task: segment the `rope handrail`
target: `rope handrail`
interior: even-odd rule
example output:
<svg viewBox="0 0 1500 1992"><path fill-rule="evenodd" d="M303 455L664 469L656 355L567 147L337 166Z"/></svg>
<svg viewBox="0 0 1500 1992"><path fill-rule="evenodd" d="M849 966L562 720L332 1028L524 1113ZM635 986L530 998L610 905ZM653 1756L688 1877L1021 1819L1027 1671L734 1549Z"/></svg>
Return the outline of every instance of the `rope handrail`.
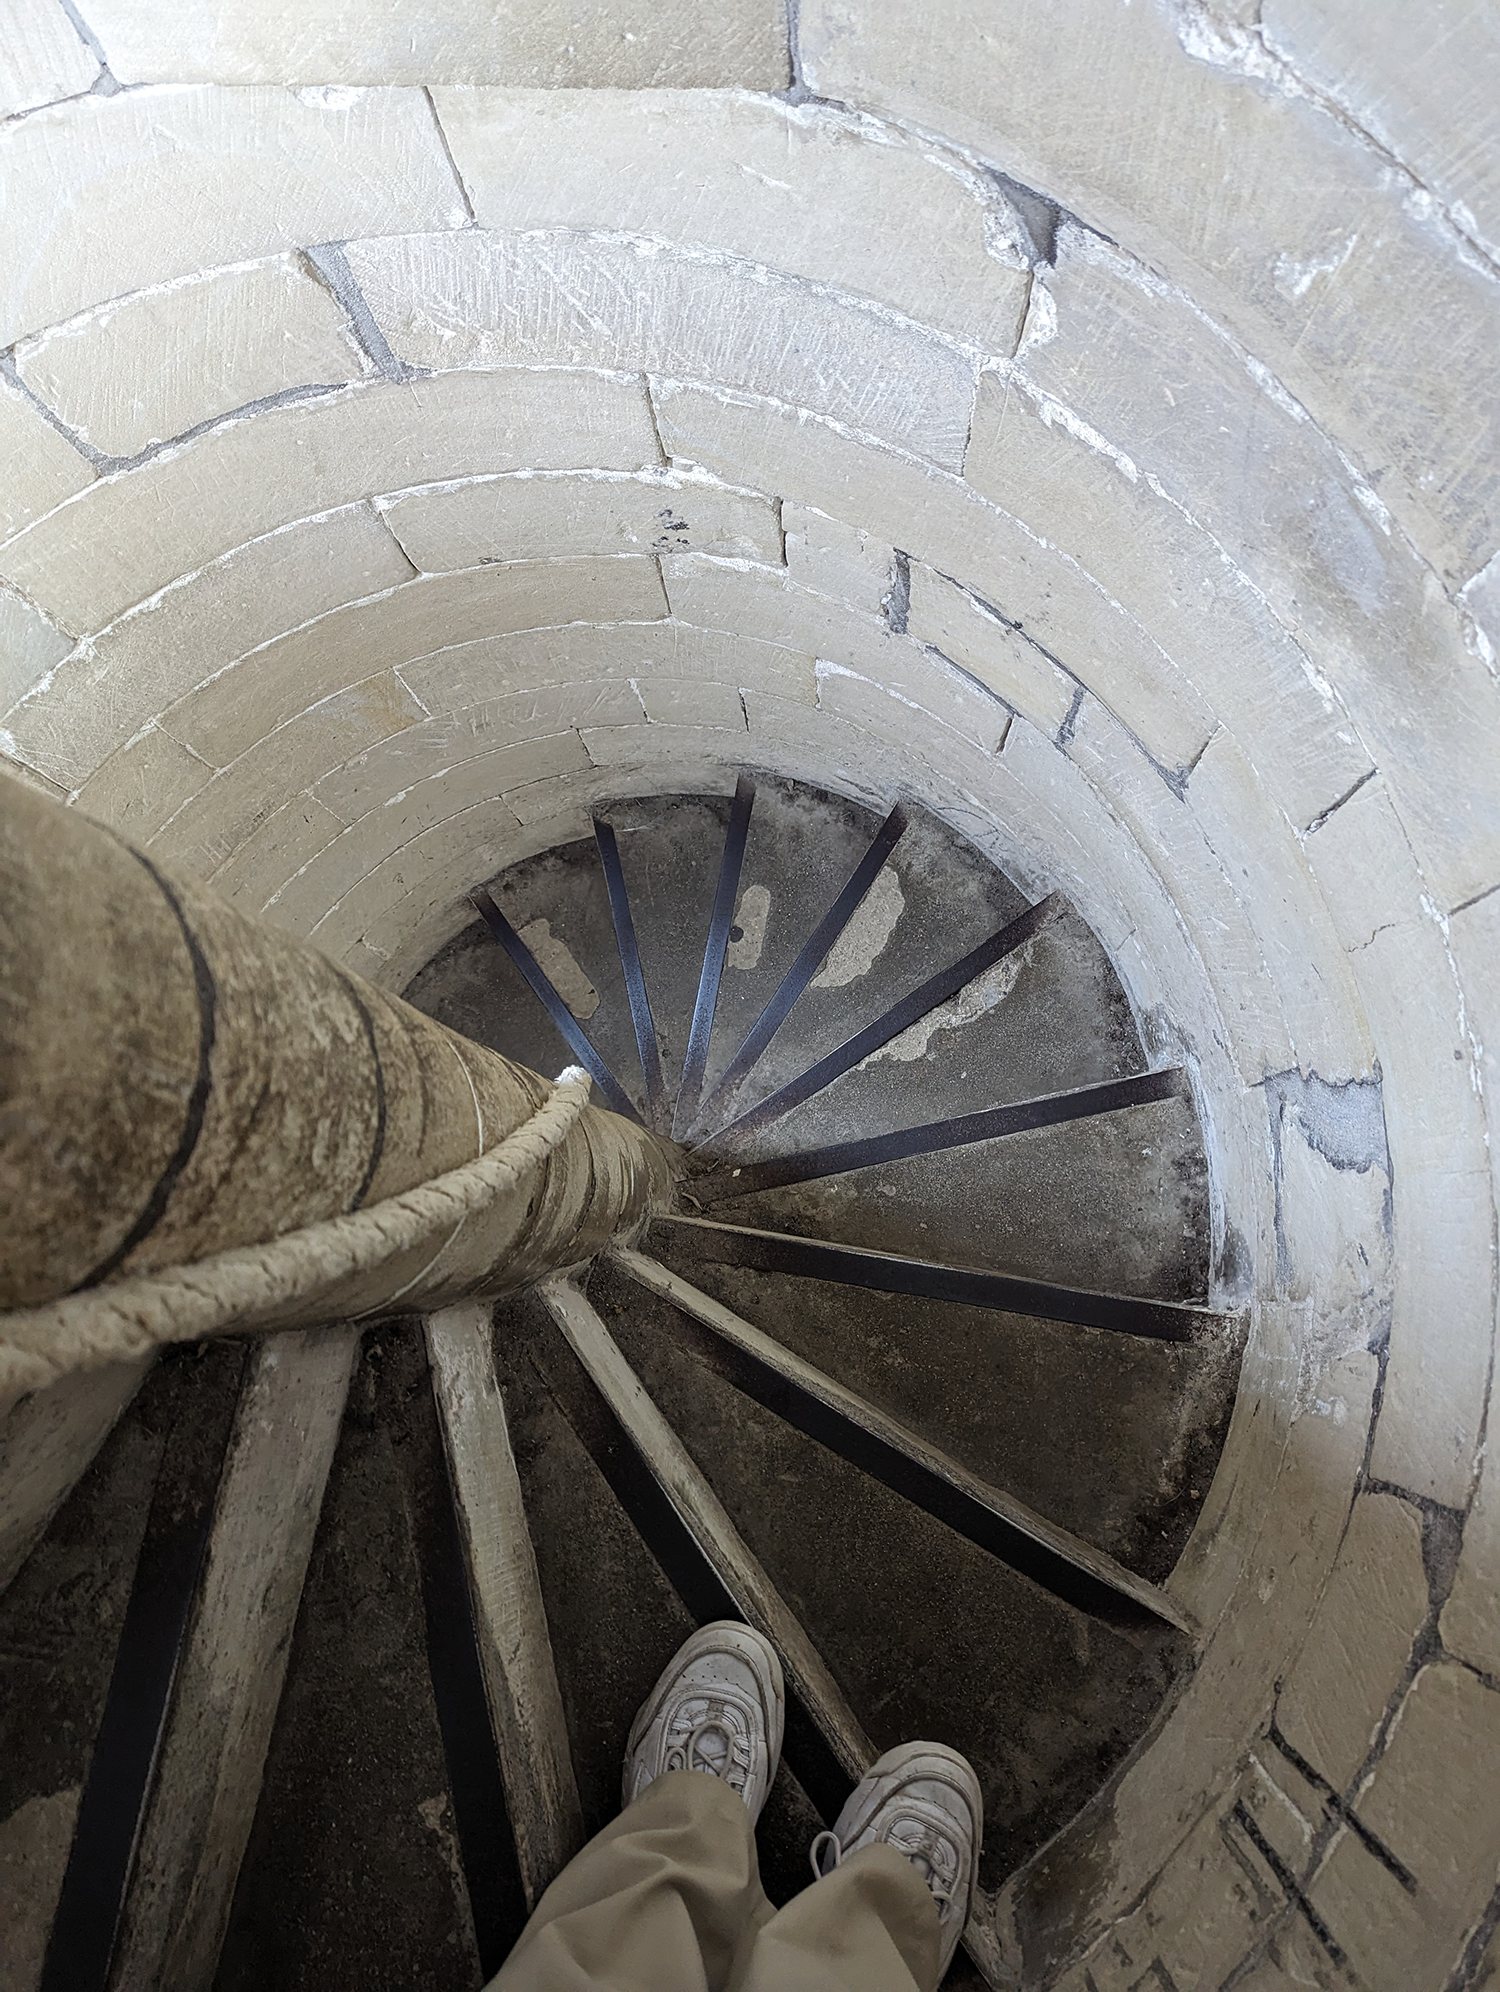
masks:
<svg viewBox="0 0 1500 1992"><path fill-rule="evenodd" d="M589 1099L590 1078L580 1066L561 1071L546 1101L497 1145L474 1159L359 1211L315 1222L261 1244L233 1247L193 1262L0 1314L0 1393L12 1397L45 1387L68 1372L136 1358L166 1343L199 1339L317 1295L356 1275L368 1272L487 1206L564 1141Z"/></svg>

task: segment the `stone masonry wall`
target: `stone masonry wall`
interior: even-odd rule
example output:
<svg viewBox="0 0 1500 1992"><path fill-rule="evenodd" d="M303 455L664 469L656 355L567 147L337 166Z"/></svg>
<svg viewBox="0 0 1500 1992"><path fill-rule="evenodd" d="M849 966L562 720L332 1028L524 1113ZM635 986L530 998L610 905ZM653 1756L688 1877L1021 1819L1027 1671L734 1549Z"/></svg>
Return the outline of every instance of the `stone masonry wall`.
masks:
<svg viewBox="0 0 1500 1992"><path fill-rule="evenodd" d="M1459 1992L1500 1975L1500 1469L1485 1445L1494 1331L1500 1008L1500 538L1495 501L1500 29L1479 0L1134 0L805 0L791 21L769 0L622 0L592 9L427 7L0 0L0 458L0 740L8 765L392 988L465 920L464 891L520 855L582 833L595 798L731 781L747 763L883 801L904 789L968 833L1034 891L1062 885L1110 949L1154 1044L1192 1063L1214 1149L1219 1294L1253 1305L1254 1329L1230 1444L1173 1589L1209 1633L1197 1674L1111 1787L1009 1886L1002 1935L1019 1984L1065 1992L1259 1992L1301 1986Z"/></svg>

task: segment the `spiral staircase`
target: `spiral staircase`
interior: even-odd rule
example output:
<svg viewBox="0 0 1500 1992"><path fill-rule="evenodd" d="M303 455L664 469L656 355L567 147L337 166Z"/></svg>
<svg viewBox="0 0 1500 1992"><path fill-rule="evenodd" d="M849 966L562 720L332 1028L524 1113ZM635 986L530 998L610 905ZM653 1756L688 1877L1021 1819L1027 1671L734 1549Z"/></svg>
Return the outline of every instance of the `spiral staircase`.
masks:
<svg viewBox="0 0 1500 1992"><path fill-rule="evenodd" d="M1223 1446L1244 1324L1212 1306L1207 1167L1188 1074L1146 1047L1116 975L1087 926L1056 893L1035 903L951 830L899 800L881 817L807 785L742 774L732 795L659 796L599 806L592 837L521 860L473 896L479 916L416 974L407 997L441 1022L543 1071L577 1059L610 1106L682 1144L679 1198L636 1239L501 1306L380 1322L363 1336L344 1413L323 1435L328 1477L303 1586L280 1603L291 1650L242 1866L200 1968L216 1987L475 1987L498 1966L558 1857L613 1814L625 1729L665 1657L693 1622L743 1615L776 1638L791 1684L786 1760L761 1832L767 1887L780 1899L804 1883L806 1845L875 1752L916 1733L961 1745L979 1765L988 1811L980 1909L950 1984L1001 1982L984 1904L1117 1767L1195 1660L1195 1628L1169 1582ZM48 1751L53 1784L81 1786L70 1859L39 1982L74 1992L138 1982L153 1887L150 1817L191 1814L192 1758L174 1753L167 1716L209 1525L242 1532L241 1561L267 1560L252 1502L233 1514L224 1451L250 1374L241 1340L168 1354L0 1605L0 1639L27 1629L36 1659L7 1720L7 1777L22 1786ZM495 1678L485 1594L500 1523L527 1537L536 1598Z"/></svg>

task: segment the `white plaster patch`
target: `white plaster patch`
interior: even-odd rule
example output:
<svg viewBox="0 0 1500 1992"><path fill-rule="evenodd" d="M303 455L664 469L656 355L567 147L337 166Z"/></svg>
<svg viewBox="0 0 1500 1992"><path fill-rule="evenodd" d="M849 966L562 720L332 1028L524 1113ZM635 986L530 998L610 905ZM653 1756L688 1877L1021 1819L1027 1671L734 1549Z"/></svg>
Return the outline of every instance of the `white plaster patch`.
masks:
<svg viewBox="0 0 1500 1992"><path fill-rule="evenodd" d="M530 950L574 1017L581 1022L591 1018L600 1005L599 993L565 942L552 933L547 919L538 919L519 930L519 937Z"/></svg>
<svg viewBox="0 0 1500 1992"><path fill-rule="evenodd" d="M964 987L954 998L933 1010L861 1062L860 1071L884 1059L911 1063L925 1055L933 1037L940 1031L959 1029L994 1010L1009 996L1031 951L1028 946L991 967Z"/></svg>
<svg viewBox="0 0 1500 1992"><path fill-rule="evenodd" d="M889 942L906 904L897 876L891 866L883 867L811 982L813 988L843 987L867 974Z"/></svg>
<svg viewBox="0 0 1500 1992"><path fill-rule="evenodd" d="M1357 232L1348 237L1341 247L1330 247L1320 256L1316 255L1300 262L1284 252L1277 257L1274 266L1274 278L1277 288L1286 296L1299 299L1305 296L1317 278L1337 274L1352 252L1358 240Z"/></svg>
<svg viewBox="0 0 1500 1992"><path fill-rule="evenodd" d="M753 970L758 964L763 950L771 902L770 889L757 883L744 889L736 910L732 932L738 932L740 938L731 940L726 953L727 966L742 970Z"/></svg>
<svg viewBox="0 0 1500 1992"><path fill-rule="evenodd" d="M1030 348L1050 343L1058 337L1059 323L1056 299L1052 291L1038 276L1034 275L1017 356L1018 361Z"/></svg>

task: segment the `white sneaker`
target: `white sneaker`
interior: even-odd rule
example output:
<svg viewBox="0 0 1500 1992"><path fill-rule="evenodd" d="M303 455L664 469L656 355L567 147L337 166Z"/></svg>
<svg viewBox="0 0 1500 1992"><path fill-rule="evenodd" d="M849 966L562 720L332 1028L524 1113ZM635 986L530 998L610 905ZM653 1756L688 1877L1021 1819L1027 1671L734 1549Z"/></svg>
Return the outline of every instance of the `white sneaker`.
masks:
<svg viewBox="0 0 1500 1992"><path fill-rule="evenodd" d="M750 1626L734 1621L720 1621L701 1628L681 1646L637 1715L628 1740L623 1779L623 1803L628 1807L654 1780L672 1770L691 1769L719 1777L743 1798L753 1820L758 1819L779 1765L784 1723L785 1695L781 1664L771 1644Z"/></svg>
<svg viewBox="0 0 1500 1992"><path fill-rule="evenodd" d="M983 1826L983 1802L978 1780L969 1762L957 1752L938 1743L914 1742L900 1745L881 1756L852 1793L832 1829L817 1836L810 1849L814 1874L821 1878L859 1848L884 1842L913 1862L928 1885L938 1909L942 1939L939 1978L947 1970L967 1922L975 1886Z"/></svg>

